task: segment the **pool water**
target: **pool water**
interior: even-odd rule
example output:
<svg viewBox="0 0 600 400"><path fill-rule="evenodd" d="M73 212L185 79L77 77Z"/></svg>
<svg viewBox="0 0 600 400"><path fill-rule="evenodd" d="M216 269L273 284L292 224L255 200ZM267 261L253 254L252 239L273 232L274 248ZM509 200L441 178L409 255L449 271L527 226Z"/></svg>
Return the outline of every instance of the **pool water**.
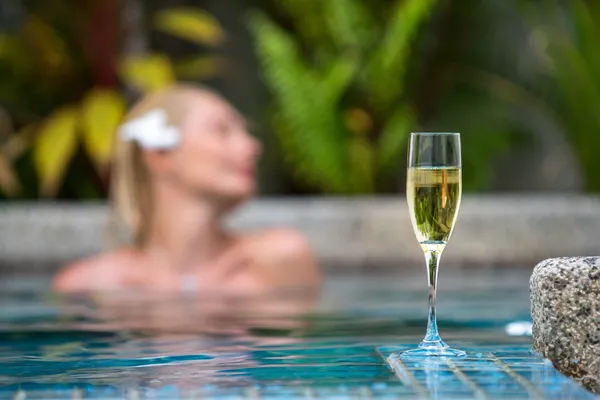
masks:
<svg viewBox="0 0 600 400"><path fill-rule="evenodd" d="M472 270L450 269L440 275L438 318L442 335L450 345L468 351L467 358L442 359L405 359L392 355L417 345L425 332L427 295L424 272L411 268L392 274L370 274L336 275L328 277L323 291L307 313L296 296L278 294L258 301L238 301L231 312L208 318L206 310L217 305L221 308L226 300L162 299L116 294L107 302L89 298L59 299L44 293L45 279L4 280L0 289L0 399L159 398L238 399L375 399L424 398L447 399L513 398L584 399L594 397L575 382L555 371L551 364L530 351L531 339L526 330L506 331L510 323L529 320L528 283L529 272L521 269L501 270Z"/></svg>

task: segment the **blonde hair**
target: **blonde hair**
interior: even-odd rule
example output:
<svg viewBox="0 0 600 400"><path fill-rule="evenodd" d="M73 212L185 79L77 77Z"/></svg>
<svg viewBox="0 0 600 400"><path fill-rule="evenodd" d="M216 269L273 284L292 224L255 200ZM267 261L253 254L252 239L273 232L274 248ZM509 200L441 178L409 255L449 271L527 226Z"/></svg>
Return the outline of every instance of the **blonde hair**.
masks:
<svg viewBox="0 0 600 400"><path fill-rule="evenodd" d="M137 247L141 247L145 243L150 226L153 203L150 174L143 158L143 150L137 142L121 140L117 137L113 153L110 195L112 228L116 228L118 233L125 229L132 244ZM138 118L155 109L163 109L167 115L169 125L180 125L185 115L186 111L181 102L186 95L210 92L201 86L186 84L178 84L150 94L146 96L134 105L126 117L124 123Z"/></svg>

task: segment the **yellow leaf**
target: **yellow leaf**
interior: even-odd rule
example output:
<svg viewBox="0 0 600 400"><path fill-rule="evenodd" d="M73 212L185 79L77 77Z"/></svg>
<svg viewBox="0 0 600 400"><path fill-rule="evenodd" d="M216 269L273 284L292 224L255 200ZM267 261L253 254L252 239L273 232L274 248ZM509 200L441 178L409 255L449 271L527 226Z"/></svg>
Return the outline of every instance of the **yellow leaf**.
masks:
<svg viewBox="0 0 600 400"><path fill-rule="evenodd" d="M38 133L33 151L34 164L41 182L41 192L43 196L52 196L56 194L63 177L65 170L76 150L77 138L77 109L73 107L65 107L52 114L45 122Z"/></svg>
<svg viewBox="0 0 600 400"><path fill-rule="evenodd" d="M198 44L211 45L217 45L224 40L225 34L219 22L211 15L205 11L196 8L184 7L177 7L158 12L155 17L155 27L159 30L174 36L185 39Z"/></svg>
<svg viewBox="0 0 600 400"><path fill-rule="evenodd" d="M198 57L194 57L186 60L179 61L175 66L175 69L178 76L187 79L206 79L215 76L225 68L225 63L222 58L210 56L202 56Z"/></svg>
<svg viewBox="0 0 600 400"><path fill-rule="evenodd" d="M144 92L149 92L161 89L175 82L175 78L171 61L165 55L159 54L150 54L143 56L126 58L122 63L120 70L122 77L127 83Z"/></svg>
<svg viewBox="0 0 600 400"><path fill-rule="evenodd" d="M113 142L116 130L123 118L126 107L125 102L121 96L114 90L95 89L88 93L83 102L81 120L83 139L83 143L87 152L92 159L99 170L104 170L110 160Z"/></svg>

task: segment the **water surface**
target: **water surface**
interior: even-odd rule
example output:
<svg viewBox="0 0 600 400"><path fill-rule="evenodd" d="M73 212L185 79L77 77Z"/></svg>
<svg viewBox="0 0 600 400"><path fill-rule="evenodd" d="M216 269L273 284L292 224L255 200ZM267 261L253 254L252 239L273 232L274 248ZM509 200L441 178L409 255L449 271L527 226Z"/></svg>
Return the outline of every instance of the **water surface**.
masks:
<svg viewBox="0 0 600 400"><path fill-rule="evenodd" d="M557 373L550 364L530 351L530 337L526 335L509 336L505 327L514 321L529 321L528 283L529 271L518 269L503 270L451 269L441 271L438 312L441 334L449 344L469 351L468 358L457 360L398 360L389 354L409 348L421 340L425 330L427 293L425 272L415 268L399 270L393 274L337 274L328 277L322 293L314 298L300 292L277 293L260 299L226 299L213 296L157 298L147 294L115 293L103 299L97 297L68 299L53 297L43 290L47 281L44 277L4 280L0 296L0 398L208 398L229 399L326 398L330 399L387 398L593 398L590 394L569 379Z"/></svg>

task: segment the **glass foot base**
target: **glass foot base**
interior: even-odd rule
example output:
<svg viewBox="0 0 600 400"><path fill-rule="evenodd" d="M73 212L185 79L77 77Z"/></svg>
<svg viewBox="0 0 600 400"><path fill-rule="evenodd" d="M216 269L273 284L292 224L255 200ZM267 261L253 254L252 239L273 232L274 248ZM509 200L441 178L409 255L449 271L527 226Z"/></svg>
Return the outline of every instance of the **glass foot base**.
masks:
<svg viewBox="0 0 600 400"><path fill-rule="evenodd" d="M418 347L418 348L405 351L399 354L400 358L413 357L463 357L467 355L466 352L456 349L450 347L442 341L426 342L422 342Z"/></svg>

